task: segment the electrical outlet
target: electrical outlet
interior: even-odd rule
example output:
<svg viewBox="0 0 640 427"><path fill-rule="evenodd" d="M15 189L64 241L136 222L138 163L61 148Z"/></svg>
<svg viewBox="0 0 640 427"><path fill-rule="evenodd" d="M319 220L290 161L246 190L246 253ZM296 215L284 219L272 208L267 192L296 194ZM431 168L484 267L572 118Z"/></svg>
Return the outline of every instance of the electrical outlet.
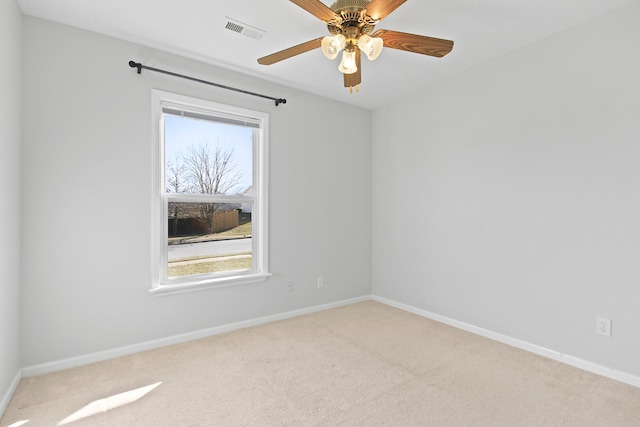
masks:
<svg viewBox="0 0 640 427"><path fill-rule="evenodd" d="M610 337L611 335L611 321L612 320L603 318L597 317L596 326L596 333L602 335Z"/></svg>
<svg viewBox="0 0 640 427"><path fill-rule="evenodd" d="M317 287L320 288L324 287L324 281L323 276L318 276L317 279Z"/></svg>
<svg viewBox="0 0 640 427"><path fill-rule="evenodd" d="M286 287L286 292L290 293L293 292L293 281L288 281Z"/></svg>

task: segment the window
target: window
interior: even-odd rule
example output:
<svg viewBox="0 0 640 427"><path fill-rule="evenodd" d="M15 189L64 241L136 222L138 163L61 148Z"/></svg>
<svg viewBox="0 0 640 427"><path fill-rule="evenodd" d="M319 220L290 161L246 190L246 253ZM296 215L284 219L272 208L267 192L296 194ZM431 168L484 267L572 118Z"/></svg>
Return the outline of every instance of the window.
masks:
<svg viewBox="0 0 640 427"><path fill-rule="evenodd" d="M267 150L268 114L160 91L153 90L154 151L153 254L153 282L151 293L175 293L220 286L266 280L268 276L267 231Z"/></svg>

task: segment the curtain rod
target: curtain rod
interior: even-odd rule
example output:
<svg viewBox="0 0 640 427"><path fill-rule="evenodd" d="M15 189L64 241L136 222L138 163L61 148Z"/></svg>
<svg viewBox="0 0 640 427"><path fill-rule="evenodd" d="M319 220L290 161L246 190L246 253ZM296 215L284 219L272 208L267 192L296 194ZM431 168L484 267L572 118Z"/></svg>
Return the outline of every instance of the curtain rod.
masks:
<svg viewBox="0 0 640 427"><path fill-rule="evenodd" d="M200 79L168 71L147 66L132 60L128 63L131 68L137 68L137 73L141 75L141 70L144 69L161 73L209 85L246 94L258 97L269 99L275 101L276 108L280 104L285 104L287 101L283 98L277 98L244 90Z"/></svg>

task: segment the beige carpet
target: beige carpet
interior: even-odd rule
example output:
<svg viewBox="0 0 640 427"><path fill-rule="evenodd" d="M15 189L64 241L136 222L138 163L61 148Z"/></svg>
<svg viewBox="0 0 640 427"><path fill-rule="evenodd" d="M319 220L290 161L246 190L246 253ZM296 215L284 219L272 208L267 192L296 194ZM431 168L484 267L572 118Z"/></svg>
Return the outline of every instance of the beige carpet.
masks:
<svg viewBox="0 0 640 427"><path fill-rule="evenodd" d="M55 373L23 379L1 422L0 426L245 426L379 426L640 426L640 389L597 376L376 302L367 302L264 325Z"/></svg>

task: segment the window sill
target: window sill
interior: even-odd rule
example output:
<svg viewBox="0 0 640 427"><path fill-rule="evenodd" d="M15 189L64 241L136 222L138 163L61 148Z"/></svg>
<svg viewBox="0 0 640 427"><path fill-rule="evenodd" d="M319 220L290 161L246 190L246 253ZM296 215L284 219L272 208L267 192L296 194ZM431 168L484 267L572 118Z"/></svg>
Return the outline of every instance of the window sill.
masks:
<svg viewBox="0 0 640 427"><path fill-rule="evenodd" d="M185 283L173 284L164 284L154 287L149 290L149 293L160 296L170 295L217 288L250 283L261 282L272 276L272 273L259 273L255 274L250 274L226 277L222 278L210 279Z"/></svg>

